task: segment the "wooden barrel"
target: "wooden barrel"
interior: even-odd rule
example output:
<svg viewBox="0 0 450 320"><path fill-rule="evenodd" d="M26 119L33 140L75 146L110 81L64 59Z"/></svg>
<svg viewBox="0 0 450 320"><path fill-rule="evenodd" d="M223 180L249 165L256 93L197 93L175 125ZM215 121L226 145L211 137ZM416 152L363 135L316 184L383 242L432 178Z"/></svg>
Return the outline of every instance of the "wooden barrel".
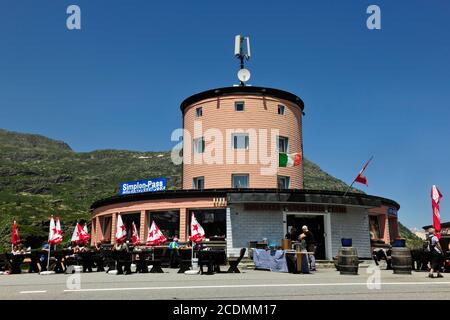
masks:
<svg viewBox="0 0 450 320"><path fill-rule="evenodd" d="M391 252L392 266L394 275L395 274L411 274L412 266L412 260L411 251L409 248L403 247L393 247Z"/></svg>
<svg viewBox="0 0 450 320"><path fill-rule="evenodd" d="M337 259L337 263L340 274L349 275L357 275L358 273L358 269L359 261L357 252L356 248L352 247L341 247L338 253Z"/></svg>
<svg viewBox="0 0 450 320"><path fill-rule="evenodd" d="M291 241L288 239L282 239L281 242L281 246L283 250L290 250L291 248Z"/></svg>

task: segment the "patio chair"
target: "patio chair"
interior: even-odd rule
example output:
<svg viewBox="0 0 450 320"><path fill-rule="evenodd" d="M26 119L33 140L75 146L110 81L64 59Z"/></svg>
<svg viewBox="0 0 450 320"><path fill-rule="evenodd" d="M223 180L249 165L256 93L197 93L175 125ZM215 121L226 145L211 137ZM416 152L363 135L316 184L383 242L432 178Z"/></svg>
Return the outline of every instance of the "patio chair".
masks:
<svg viewBox="0 0 450 320"><path fill-rule="evenodd" d="M228 273L240 273L239 269L237 267L238 265L241 261L245 254L246 250L246 248L242 248L240 251L240 254L238 258L231 258L231 256L228 260L228 262L230 266L227 272Z"/></svg>

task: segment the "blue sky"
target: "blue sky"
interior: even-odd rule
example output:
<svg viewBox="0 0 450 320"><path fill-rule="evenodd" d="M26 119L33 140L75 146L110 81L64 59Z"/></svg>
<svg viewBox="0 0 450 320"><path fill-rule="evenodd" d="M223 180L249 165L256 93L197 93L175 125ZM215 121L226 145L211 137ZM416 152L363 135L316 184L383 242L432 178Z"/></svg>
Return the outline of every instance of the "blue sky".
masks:
<svg viewBox="0 0 450 320"><path fill-rule="evenodd" d="M361 186L365 192L395 199L401 204L399 219L411 228L431 223L430 187L436 183L444 195L441 205L442 220L450 221L450 142L450 1L208 1L202 0L162 1L42 0L38 1L0 0L0 127L15 131L37 133L68 142L75 151L83 151L110 148L149 151L168 150L175 144L170 141L170 132L181 125L180 102L188 96L204 90L236 84L237 61L233 56L234 34L250 35L252 42L252 58L248 66L252 73L251 84L282 89L298 94L305 101L304 136L304 154L331 174L349 183L370 155L375 157L367 172L369 187ZM71 4L79 4L82 14L82 30L70 31L66 28L66 8ZM366 9L372 3L381 7L382 30L366 29Z"/></svg>

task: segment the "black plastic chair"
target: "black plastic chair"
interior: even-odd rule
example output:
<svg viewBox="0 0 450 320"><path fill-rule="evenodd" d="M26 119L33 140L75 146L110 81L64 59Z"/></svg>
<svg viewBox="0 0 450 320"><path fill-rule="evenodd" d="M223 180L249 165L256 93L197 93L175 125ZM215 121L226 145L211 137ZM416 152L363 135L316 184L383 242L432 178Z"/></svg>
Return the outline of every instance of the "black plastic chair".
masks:
<svg viewBox="0 0 450 320"><path fill-rule="evenodd" d="M246 248L242 248L240 251L240 254L238 258L230 258L229 257L228 262L230 266L227 272L228 273L240 273L239 269L237 267L241 261L245 254L246 250Z"/></svg>

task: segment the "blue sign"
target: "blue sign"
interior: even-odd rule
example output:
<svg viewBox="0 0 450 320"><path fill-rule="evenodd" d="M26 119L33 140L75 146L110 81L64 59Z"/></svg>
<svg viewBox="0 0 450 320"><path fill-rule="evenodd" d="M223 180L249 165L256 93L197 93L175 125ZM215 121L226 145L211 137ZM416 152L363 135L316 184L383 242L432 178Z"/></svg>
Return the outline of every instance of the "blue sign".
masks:
<svg viewBox="0 0 450 320"><path fill-rule="evenodd" d="M397 217L397 209L392 207L389 207L388 210L388 215Z"/></svg>
<svg viewBox="0 0 450 320"><path fill-rule="evenodd" d="M139 193L150 192L161 191L166 190L167 186L167 178L156 178L149 180L141 180L121 183L120 188L120 195L134 194Z"/></svg>

